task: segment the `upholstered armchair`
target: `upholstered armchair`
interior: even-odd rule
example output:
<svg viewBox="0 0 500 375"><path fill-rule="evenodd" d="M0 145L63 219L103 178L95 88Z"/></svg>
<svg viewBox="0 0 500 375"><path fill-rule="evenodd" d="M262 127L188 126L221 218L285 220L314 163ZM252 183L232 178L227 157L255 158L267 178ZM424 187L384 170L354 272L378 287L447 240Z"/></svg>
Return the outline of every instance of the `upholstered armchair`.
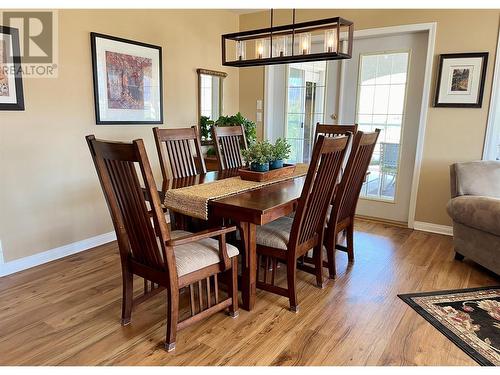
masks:
<svg viewBox="0 0 500 375"><path fill-rule="evenodd" d="M500 161L477 161L473 162L457 163L450 166L451 188L451 199L447 206L447 210L453 221L454 248L456 253L455 258L461 261L465 256L499 275L500 273Z"/></svg>

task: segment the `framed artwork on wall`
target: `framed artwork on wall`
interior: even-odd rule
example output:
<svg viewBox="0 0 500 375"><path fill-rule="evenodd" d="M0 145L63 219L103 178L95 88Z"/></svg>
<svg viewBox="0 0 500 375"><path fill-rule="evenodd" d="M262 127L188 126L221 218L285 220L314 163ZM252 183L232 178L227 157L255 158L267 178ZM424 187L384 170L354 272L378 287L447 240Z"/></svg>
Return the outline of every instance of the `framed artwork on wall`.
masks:
<svg viewBox="0 0 500 375"><path fill-rule="evenodd" d="M96 123L105 125L120 124L163 124L162 62L162 51L161 47L139 42L97 33L91 33L91 44L94 90Z"/></svg>
<svg viewBox="0 0 500 375"><path fill-rule="evenodd" d="M479 108L482 106L488 56L487 52L471 53L441 54L439 62L438 75L434 107Z"/></svg>
<svg viewBox="0 0 500 375"><path fill-rule="evenodd" d="M0 26L0 110L24 110L24 100L22 78L22 71L20 53L19 34L17 29L9 27Z"/></svg>

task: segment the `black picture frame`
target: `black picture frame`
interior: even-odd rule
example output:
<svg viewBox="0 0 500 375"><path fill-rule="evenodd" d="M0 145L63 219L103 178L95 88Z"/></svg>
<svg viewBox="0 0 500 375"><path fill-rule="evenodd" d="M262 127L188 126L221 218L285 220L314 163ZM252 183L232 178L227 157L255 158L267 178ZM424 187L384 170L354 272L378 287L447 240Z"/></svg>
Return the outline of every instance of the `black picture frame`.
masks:
<svg viewBox="0 0 500 375"><path fill-rule="evenodd" d="M97 125L139 125L164 124L163 103L163 76L162 69L163 65L162 58L162 47L146 43L113 36L94 32L90 32L93 79L95 117ZM102 120L101 117L99 102L99 84L97 54L97 48L96 44L97 38L101 38L123 43L140 46L141 47L153 49L158 51L159 84L159 120L145 120L141 121L129 120Z"/></svg>
<svg viewBox="0 0 500 375"><path fill-rule="evenodd" d="M0 33L3 34L10 35L12 43L12 51L13 53L12 60L14 68L14 78L16 94L16 103L0 103L0 110L4 111L21 111L25 110L24 101L24 96L22 78L22 71L20 50L19 33L18 29L10 27L4 26L0 26Z"/></svg>
<svg viewBox="0 0 500 375"><path fill-rule="evenodd" d="M441 54L439 57L438 74L434 102L434 107L457 108L481 108L483 99L489 52L475 52L473 53L461 53ZM443 64L446 59L481 58L482 58L481 72L476 103L444 103L439 101L440 97L440 90L443 83Z"/></svg>

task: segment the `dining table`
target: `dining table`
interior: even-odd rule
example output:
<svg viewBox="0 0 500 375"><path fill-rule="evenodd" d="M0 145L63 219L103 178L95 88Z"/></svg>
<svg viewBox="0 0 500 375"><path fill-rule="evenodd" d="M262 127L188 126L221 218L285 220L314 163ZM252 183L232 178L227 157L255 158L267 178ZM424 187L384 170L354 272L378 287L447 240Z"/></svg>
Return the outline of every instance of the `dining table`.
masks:
<svg viewBox="0 0 500 375"><path fill-rule="evenodd" d="M292 213L295 209L305 181L306 176L299 176L266 185L252 190L240 192L235 194L208 201L208 224L218 224L229 221L238 226L244 253L242 261L242 274L240 285L242 293L242 308L249 311L254 308L256 300L257 267L256 238L257 226L266 224L281 217ZM164 182L160 196L165 197L166 189L176 189L206 183L237 176L239 175L238 169L228 169L223 171L214 171L188 177L171 179Z"/></svg>

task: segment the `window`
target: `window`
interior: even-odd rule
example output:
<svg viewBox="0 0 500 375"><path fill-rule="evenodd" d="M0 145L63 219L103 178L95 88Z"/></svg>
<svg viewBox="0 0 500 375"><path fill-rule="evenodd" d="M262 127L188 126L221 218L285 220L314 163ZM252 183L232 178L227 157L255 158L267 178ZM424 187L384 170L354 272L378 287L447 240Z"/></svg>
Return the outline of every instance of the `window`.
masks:
<svg viewBox="0 0 500 375"><path fill-rule="evenodd" d="M208 75L200 75L201 82L200 83L201 106L200 113L201 111L201 116L205 116L212 119L212 76Z"/></svg>
<svg viewBox="0 0 500 375"><path fill-rule="evenodd" d="M326 71L326 62L322 61L320 62L312 62L292 64L288 64L286 119L286 137L292 148L291 155L288 161L295 162L309 162L313 146L315 125L318 122L323 122L324 110L325 83Z"/></svg>
<svg viewBox="0 0 500 375"><path fill-rule="evenodd" d="M381 132L369 168L370 173L361 191L361 197L394 201L399 162L399 154L405 106L406 85L408 72L409 52L398 52L396 53L387 53L360 55L360 61L356 118L359 125L359 130L369 132L379 128Z"/></svg>

